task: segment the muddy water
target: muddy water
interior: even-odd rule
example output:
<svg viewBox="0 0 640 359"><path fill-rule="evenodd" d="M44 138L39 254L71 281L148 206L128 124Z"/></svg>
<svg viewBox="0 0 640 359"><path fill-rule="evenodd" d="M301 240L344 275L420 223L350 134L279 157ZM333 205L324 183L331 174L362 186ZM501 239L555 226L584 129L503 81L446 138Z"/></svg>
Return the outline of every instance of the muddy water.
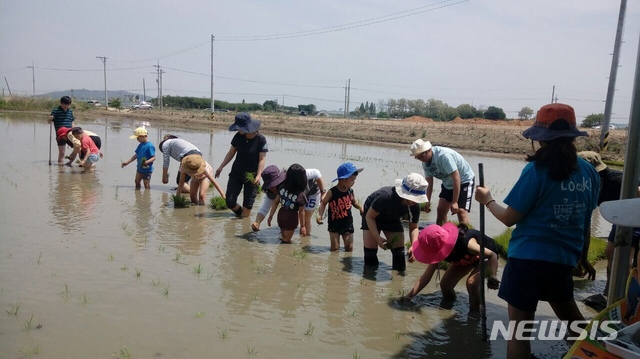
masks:
<svg viewBox="0 0 640 359"><path fill-rule="evenodd" d="M174 357L179 358L277 358L303 356L317 358L380 358L399 357L505 358L505 341L481 343L479 318L468 313L466 289L459 287L459 298L451 308L441 308L439 288L431 282L411 306L401 306L396 301L402 290L410 288L426 266L412 263L403 277L390 271L391 254L380 252L381 268L375 273L364 272L360 231L356 231L354 253L330 253L326 227L313 224L311 237L295 237L292 245L279 245L277 228L264 227L259 233L252 233L249 220L233 219L229 212L217 212L205 207L174 209L169 203L172 185L161 184L161 154L156 164L151 190L134 191L134 166L120 169L120 161L131 157L138 142L127 138L140 122L103 120L79 125L102 136L104 157L93 174L83 174L80 168L48 166L49 125L39 119L0 114L0 169L0 307L0 358L18 358L36 354L48 358L93 358L126 357L127 352L134 358ZM357 197L363 199L373 191L421 168L406 149L272 136L267 136L270 149L266 163L286 166L295 163L321 170L327 183L334 178L336 166L347 160L365 168L354 188ZM487 185L493 188L495 199L503 199L525 163L521 161L464 154L474 168L484 162ZM221 162L233 134L227 131L204 133L175 131L199 147L214 168ZM489 321L507 321L506 305L493 291L487 294ZM556 358L568 349L563 342L533 342L534 351L539 357ZM602 275L595 283L579 283L578 299L603 289ZM149 127L149 138L155 145L169 129ZM487 234L497 235L505 228L488 215ZM607 225L596 215L593 228L602 236L608 231ZM538 318L554 317L548 305L540 303ZM474 204L471 222L478 226L478 205ZM173 182L178 164L173 160L170 167ZM435 220L435 213L420 219L425 223ZM221 176L224 189L230 164ZM581 308L588 317L594 314L589 308Z"/></svg>

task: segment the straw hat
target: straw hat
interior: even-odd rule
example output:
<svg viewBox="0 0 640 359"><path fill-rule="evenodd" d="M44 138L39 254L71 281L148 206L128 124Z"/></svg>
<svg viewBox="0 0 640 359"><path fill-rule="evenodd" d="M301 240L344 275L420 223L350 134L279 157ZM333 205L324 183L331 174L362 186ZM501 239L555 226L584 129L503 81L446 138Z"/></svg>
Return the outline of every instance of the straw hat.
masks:
<svg viewBox="0 0 640 359"><path fill-rule="evenodd" d="M199 175L205 172L206 168L206 163L203 159L201 155L194 154L190 155L184 157L181 162L182 169L186 174L190 176Z"/></svg>

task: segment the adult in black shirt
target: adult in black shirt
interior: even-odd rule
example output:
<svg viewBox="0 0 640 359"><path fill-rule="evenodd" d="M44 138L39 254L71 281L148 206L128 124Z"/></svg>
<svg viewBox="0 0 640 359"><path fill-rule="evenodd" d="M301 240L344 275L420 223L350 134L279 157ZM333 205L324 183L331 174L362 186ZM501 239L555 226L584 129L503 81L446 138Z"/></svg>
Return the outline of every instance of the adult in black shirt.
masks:
<svg viewBox="0 0 640 359"><path fill-rule="evenodd" d="M623 176L623 172L608 168L606 164L602 162L600 154L592 151L582 151L577 154L588 162L592 164L600 176L600 190L597 204L599 205L604 202L618 200L620 199ZM616 225L613 225L608 237L608 241L605 250L605 255L607 259L607 279L604 291L604 296L608 295L609 285L609 280L611 268L615 247L614 243L616 230ZM640 227L633 230L632 242L631 244L635 251L632 258L636 258L638 254L638 244L640 237ZM637 190L637 196L640 197L640 185Z"/></svg>
<svg viewBox="0 0 640 359"><path fill-rule="evenodd" d="M261 175L265 166L266 154L268 150L266 138L258 132L260 125L260 121L254 119L247 113L240 113L236 115L234 124L230 126L229 131L237 131L232 140L230 148L218 169L214 172L217 179L224 168L235 156L226 190L226 205L230 209L239 217L247 217L249 216L257 195L257 188L260 182ZM238 195L244 189L242 206L237 203Z"/></svg>
<svg viewBox="0 0 640 359"><path fill-rule="evenodd" d="M384 187L372 193L365 201L362 219L362 225L364 246L365 266L377 267L379 263L377 255L378 247L384 250L391 249L392 255L392 269L402 272L406 269L404 241L404 230L401 222L402 216L409 215L409 238L411 243L418 238L418 224L420 213L419 203L427 203L426 190L428 185L426 179L420 174L413 173L402 179L396 179L395 186ZM410 263L414 260L409 249L408 254ZM384 239L379 233L384 233Z"/></svg>

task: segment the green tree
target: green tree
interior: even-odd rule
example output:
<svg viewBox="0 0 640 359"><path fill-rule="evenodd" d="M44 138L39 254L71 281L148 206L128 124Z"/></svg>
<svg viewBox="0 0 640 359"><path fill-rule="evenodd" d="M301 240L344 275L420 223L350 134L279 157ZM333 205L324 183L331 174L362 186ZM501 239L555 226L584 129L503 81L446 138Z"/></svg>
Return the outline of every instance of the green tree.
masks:
<svg viewBox="0 0 640 359"><path fill-rule="evenodd" d="M531 118L531 117L534 113L533 109L530 108L525 106L518 112L518 118L521 120L527 120Z"/></svg>
<svg viewBox="0 0 640 359"><path fill-rule="evenodd" d="M298 110L299 112L303 111L308 114L312 115L316 113L316 106L313 104L309 104L305 105L298 105Z"/></svg>
<svg viewBox="0 0 640 359"><path fill-rule="evenodd" d="M263 103L263 110L266 111L276 111L277 109L278 104L276 101L272 100L268 100Z"/></svg>
<svg viewBox="0 0 640 359"><path fill-rule="evenodd" d="M584 127L592 127L597 126L602 124L604 120L604 116L603 112L598 114L591 114L586 117L582 122L581 126Z"/></svg>
<svg viewBox="0 0 640 359"><path fill-rule="evenodd" d="M122 106L121 102L119 98L114 98L109 101L109 105L118 109L121 109L122 107Z"/></svg>
<svg viewBox="0 0 640 359"><path fill-rule="evenodd" d="M482 115L473 105L469 104L460 104L456 109L458 113L459 116L463 119L469 119L479 117Z"/></svg>
<svg viewBox="0 0 640 359"><path fill-rule="evenodd" d="M489 106L485 112L484 113L484 118L492 120L501 120L506 119L506 115L503 110L502 108L497 107L493 106Z"/></svg>

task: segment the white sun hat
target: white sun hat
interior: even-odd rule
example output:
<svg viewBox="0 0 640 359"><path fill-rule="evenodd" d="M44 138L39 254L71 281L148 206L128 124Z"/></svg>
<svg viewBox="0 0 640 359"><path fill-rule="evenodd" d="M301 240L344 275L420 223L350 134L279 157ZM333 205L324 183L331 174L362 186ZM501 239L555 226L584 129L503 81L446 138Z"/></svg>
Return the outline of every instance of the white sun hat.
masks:
<svg viewBox="0 0 640 359"><path fill-rule="evenodd" d="M428 202L426 194L428 183L426 179L422 175L415 173L411 173L406 177L402 179L395 179L395 188L398 195L402 198L412 201L416 203L423 203Z"/></svg>
<svg viewBox="0 0 640 359"><path fill-rule="evenodd" d="M424 141L421 139L417 139L417 140L413 142L410 148L411 152L411 156L415 156L419 154L423 153L431 149L432 147L431 143L428 141Z"/></svg>

